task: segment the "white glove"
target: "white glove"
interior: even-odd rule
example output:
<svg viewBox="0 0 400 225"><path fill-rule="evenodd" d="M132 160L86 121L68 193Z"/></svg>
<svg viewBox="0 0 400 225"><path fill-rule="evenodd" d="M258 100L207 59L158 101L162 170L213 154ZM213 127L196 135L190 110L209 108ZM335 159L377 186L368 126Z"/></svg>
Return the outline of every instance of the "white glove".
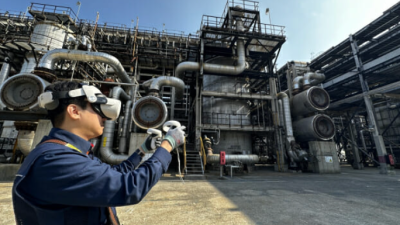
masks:
<svg viewBox="0 0 400 225"><path fill-rule="evenodd" d="M142 150L147 153L154 150L161 145L161 137L158 136L154 134L150 134L146 139L141 146Z"/></svg>
<svg viewBox="0 0 400 225"><path fill-rule="evenodd" d="M184 143L185 134L184 129L186 128L185 126L181 126L174 129L170 129L165 136L163 140L167 140L170 144L172 148L173 149L174 149L180 146Z"/></svg>

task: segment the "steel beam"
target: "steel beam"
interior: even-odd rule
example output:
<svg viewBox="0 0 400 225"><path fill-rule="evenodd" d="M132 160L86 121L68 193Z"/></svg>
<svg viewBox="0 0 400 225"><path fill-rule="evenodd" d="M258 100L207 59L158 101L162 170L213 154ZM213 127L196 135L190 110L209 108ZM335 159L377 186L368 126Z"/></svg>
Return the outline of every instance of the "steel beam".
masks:
<svg viewBox="0 0 400 225"><path fill-rule="evenodd" d="M399 57L400 53L400 48L397 49L378 58L374 60L363 65L363 70L369 70L376 66L394 58ZM359 71L355 70L348 72L333 79L322 84L322 88L327 88L345 80L354 77L359 74Z"/></svg>

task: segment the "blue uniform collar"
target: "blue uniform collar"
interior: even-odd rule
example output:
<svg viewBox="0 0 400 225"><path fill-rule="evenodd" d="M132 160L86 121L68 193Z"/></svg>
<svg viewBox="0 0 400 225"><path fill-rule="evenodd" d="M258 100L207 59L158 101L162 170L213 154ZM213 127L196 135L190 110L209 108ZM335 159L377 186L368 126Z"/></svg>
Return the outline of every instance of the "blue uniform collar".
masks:
<svg viewBox="0 0 400 225"><path fill-rule="evenodd" d="M58 139L66 142L70 144L71 144L77 148L84 154L85 154L89 151L91 147L91 143L80 137L72 133L62 129L56 128L52 128L52 129L47 137L45 137L46 140L51 139Z"/></svg>

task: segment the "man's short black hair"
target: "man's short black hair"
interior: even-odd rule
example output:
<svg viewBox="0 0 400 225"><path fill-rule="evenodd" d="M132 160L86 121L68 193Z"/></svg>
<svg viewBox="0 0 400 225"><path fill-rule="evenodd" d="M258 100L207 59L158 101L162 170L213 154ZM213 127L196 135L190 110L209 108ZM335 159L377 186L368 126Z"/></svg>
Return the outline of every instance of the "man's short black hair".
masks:
<svg viewBox="0 0 400 225"><path fill-rule="evenodd" d="M68 105L73 104L80 106L82 109L86 109L88 101L85 101L86 96L81 96L81 97L66 99L59 99L59 103L58 107L53 110L48 110L48 116L52 123L54 127L60 127L65 118L66 109ZM78 89L82 87L83 86L79 83L75 81L59 81L61 82L56 82L46 87L45 91L59 92L60 91L68 91Z"/></svg>

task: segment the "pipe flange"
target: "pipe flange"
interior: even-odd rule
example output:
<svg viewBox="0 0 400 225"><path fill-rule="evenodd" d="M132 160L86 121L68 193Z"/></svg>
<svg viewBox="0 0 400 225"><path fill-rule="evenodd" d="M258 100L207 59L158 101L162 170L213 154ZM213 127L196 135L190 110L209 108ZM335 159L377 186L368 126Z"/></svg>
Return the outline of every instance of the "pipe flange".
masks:
<svg viewBox="0 0 400 225"><path fill-rule="evenodd" d="M36 67L35 66L33 73L34 74L51 83L55 82L58 79L56 75L54 75L54 71L46 68L40 67L42 68Z"/></svg>
<svg viewBox="0 0 400 225"><path fill-rule="evenodd" d="M314 108L318 110L325 110L329 108L330 102L330 97L328 93L325 89L318 87L315 86L307 90L308 94L308 97L309 101Z"/></svg>
<svg viewBox="0 0 400 225"><path fill-rule="evenodd" d="M156 97L152 96L147 96L137 100L132 109L132 119L136 125L143 129L156 128L160 127L166 120L168 113L166 104L160 99Z"/></svg>
<svg viewBox="0 0 400 225"><path fill-rule="evenodd" d="M20 111L23 110L27 110L34 107L38 104L38 97L44 90L48 83L39 77L32 74L24 73L26 74L19 74L9 78L2 84L0 88L0 92L1 100L6 107L12 110L16 110Z"/></svg>
<svg viewBox="0 0 400 225"><path fill-rule="evenodd" d="M330 117L326 115L322 114L320 114L314 117L313 125L315 132L321 140L329 140L333 138L335 134L335 127L334 123Z"/></svg>

